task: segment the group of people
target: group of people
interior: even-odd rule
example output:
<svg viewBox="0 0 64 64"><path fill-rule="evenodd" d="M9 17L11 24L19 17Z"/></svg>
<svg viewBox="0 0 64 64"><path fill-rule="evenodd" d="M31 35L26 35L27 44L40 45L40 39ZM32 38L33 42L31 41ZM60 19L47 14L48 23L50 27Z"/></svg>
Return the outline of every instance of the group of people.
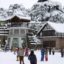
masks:
<svg viewBox="0 0 64 64"><path fill-rule="evenodd" d="M17 54L17 62L19 59L20 63L20 64L24 64L24 56L27 56L29 61L30 61L30 64L37 64L37 58L35 54L34 55L34 50L30 50L30 49L26 47L25 49L21 48L17 48L16 50ZM41 61L45 61L43 60L48 61L48 51L50 56L52 53L54 56L55 52L55 48L53 47L54 48L48 47L50 48L43 48L43 47L39 50L41 50ZM64 52L63 48L60 49L61 55L61 57L64 57ZM15 49L14 52L15 54ZM30 55L29 53L30 51Z"/></svg>
<svg viewBox="0 0 64 64"><path fill-rule="evenodd" d="M17 50L17 60L18 60L18 56L20 59L19 60L20 60L20 64L24 64L24 60L23 60L24 59L24 54L25 54L25 56L28 56L28 59L30 61L30 64L37 64L37 58L36 55L34 54L34 50L30 50L30 54L28 54L28 50L30 49L26 48L25 51L23 49L19 49ZM48 61L48 49L47 48L44 49L44 48L41 49L41 61L44 61L44 57L46 61ZM24 52L26 52L24 53ZM23 51L22 50L23 50Z"/></svg>
<svg viewBox="0 0 64 64"><path fill-rule="evenodd" d="M47 49L49 49L49 55L53 54L54 56L55 52L55 48L53 47L52 49L51 47Z"/></svg>
<svg viewBox="0 0 64 64"><path fill-rule="evenodd" d="M41 61L44 61L44 57L47 62L48 60L48 49L46 48L42 48L41 51Z"/></svg>
<svg viewBox="0 0 64 64"><path fill-rule="evenodd" d="M34 55L34 50L30 50L30 55L29 53L29 49L28 48L22 49L24 48L17 48L17 62L19 59L20 63L20 64L24 64L24 55L28 57L28 59L30 62L30 64L37 64L37 59L35 53Z"/></svg>
<svg viewBox="0 0 64 64"><path fill-rule="evenodd" d="M46 62L47 60L48 62L48 49L46 48L41 48L41 61L44 61L44 57ZM30 59L30 64L37 64L37 60L36 55L35 55L33 50L31 50L30 55L28 57L29 61Z"/></svg>
<svg viewBox="0 0 64 64"><path fill-rule="evenodd" d="M24 64L24 55L28 57L28 59L30 62L30 64L37 64L37 58L35 54L34 55L34 50L30 50L30 55L29 53L29 49L28 48L22 49L24 48L17 48L17 62L19 59L20 63L20 64ZM51 53L51 49L45 48L41 48L41 61L44 61L45 58L45 61L48 61L48 49L50 54ZM53 50L53 56L54 54L54 48Z"/></svg>

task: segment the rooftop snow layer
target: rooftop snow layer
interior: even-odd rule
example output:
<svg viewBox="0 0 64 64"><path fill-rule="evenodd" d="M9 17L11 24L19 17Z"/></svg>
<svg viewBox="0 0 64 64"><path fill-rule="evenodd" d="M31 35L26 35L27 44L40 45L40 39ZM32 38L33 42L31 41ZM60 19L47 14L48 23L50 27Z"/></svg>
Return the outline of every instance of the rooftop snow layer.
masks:
<svg viewBox="0 0 64 64"><path fill-rule="evenodd" d="M41 28L37 33L38 34L39 34L43 27L47 24L51 26L57 33L64 33L64 23L58 23L47 21L49 22L44 23Z"/></svg>
<svg viewBox="0 0 64 64"><path fill-rule="evenodd" d="M60 33L64 33L64 23L60 23L48 22L50 21L46 22L57 32Z"/></svg>

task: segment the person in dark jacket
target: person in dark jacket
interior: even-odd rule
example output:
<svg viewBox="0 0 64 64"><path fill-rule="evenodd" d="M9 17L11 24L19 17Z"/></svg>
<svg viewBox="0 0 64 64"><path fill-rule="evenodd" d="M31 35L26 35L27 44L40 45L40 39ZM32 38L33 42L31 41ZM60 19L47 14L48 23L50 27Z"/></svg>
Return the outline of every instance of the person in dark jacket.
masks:
<svg viewBox="0 0 64 64"><path fill-rule="evenodd" d="M54 56L55 52L55 48L52 48L52 53Z"/></svg>
<svg viewBox="0 0 64 64"><path fill-rule="evenodd" d="M64 56L63 52L64 54L63 49L64 48L61 48L61 57L63 57Z"/></svg>
<svg viewBox="0 0 64 64"><path fill-rule="evenodd" d="M41 61L44 61L45 49L43 47L41 50Z"/></svg>
<svg viewBox="0 0 64 64"><path fill-rule="evenodd" d="M34 55L34 51L31 51L30 55L28 57L29 61L30 59L30 64L37 64L37 59L35 53Z"/></svg>
<svg viewBox="0 0 64 64"><path fill-rule="evenodd" d="M51 54L51 50L52 50L50 46L49 51L50 56Z"/></svg>

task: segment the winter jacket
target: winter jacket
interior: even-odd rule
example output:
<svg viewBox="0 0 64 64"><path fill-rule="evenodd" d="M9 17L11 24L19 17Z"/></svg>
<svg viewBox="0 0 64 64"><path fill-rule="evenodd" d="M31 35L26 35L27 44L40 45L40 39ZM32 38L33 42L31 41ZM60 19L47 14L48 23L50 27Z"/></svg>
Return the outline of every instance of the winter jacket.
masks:
<svg viewBox="0 0 64 64"><path fill-rule="evenodd" d="M37 64L37 59L35 55L29 55L28 59L29 59L31 64Z"/></svg>

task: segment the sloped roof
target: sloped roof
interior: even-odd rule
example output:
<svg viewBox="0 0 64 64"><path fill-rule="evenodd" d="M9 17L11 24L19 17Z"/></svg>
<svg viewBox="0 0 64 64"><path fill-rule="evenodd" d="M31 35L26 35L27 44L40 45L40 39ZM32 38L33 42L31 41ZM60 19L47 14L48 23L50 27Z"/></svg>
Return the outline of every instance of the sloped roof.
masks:
<svg viewBox="0 0 64 64"><path fill-rule="evenodd" d="M45 24L42 24L42 26L38 32L37 31L37 35L38 35L47 23L43 23Z"/></svg>
<svg viewBox="0 0 64 64"><path fill-rule="evenodd" d="M47 22L56 32L60 33L64 33L64 23L57 23L51 22Z"/></svg>
<svg viewBox="0 0 64 64"><path fill-rule="evenodd" d="M15 15L4 17L0 17L0 21L5 21L11 19L16 16L20 19L24 19L28 20L32 19L30 17L26 17L18 14L16 15L15 13Z"/></svg>
<svg viewBox="0 0 64 64"><path fill-rule="evenodd" d="M49 22L45 22L47 23L43 24L42 28L36 33L38 34L42 31L40 30L44 30L43 29L47 24L51 26L57 33L64 33L64 23L57 23L48 21Z"/></svg>

